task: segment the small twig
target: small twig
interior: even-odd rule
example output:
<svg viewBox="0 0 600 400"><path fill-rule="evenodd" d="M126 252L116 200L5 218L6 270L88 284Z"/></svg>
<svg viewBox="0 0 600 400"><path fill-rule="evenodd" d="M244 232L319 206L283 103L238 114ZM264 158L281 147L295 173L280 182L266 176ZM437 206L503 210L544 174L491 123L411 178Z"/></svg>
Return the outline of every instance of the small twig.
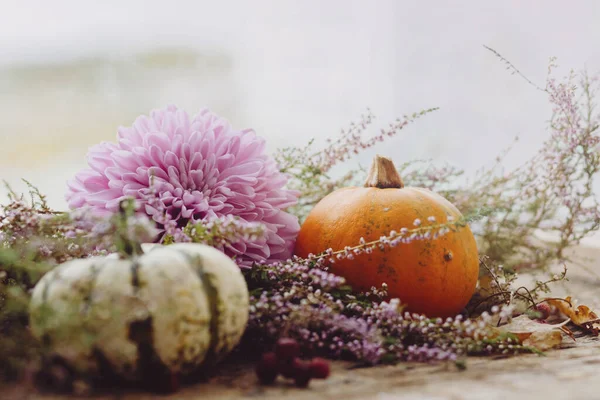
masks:
<svg viewBox="0 0 600 400"><path fill-rule="evenodd" d="M572 331L565 326L564 325L560 327L561 331L562 331L574 341L576 341L576 339Z"/></svg>
<svg viewBox="0 0 600 400"><path fill-rule="evenodd" d="M484 259L488 257L484 255L479 258L480 263L484 266L491 276L499 289L501 286L500 282L498 280L496 275L486 263Z"/></svg>
<svg viewBox="0 0 600 400"><path fill-rule="evenodd" d="M507 59L495 50L485 45L482 46L498 57L506 66L507 64L507 69L511 70L513 74L516 74L523 78L525 81L538 90L544 92L548 93L548 90L539 86L534 83L526 76L513 64Z"/></svg>

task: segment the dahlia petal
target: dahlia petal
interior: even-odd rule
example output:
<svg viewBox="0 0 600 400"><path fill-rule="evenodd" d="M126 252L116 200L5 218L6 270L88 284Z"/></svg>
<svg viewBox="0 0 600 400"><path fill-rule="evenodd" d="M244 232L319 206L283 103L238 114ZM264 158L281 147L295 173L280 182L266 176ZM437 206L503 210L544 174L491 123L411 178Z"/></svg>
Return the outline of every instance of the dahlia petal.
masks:
<svg viewBox="0 0 600 400"><path fill-rule="evenodd" d="M134 141L127 138L121 138L119 142L119 148L122 150L131 151L137 145Z"/></svg>
<svg viewBox="0 0 600 400"><path fill-rule="evenodd" d="M80 192L84 192L86 190L85 189L82 182L76 177L72 178L67 181L67 188L68 190L66 196L69 197L69 196Z"/></svg>
<svg viewBox="0 0 600 400"><path fill-rule="evenodd" d="M296 197L287 193L281 193L282 191L277 192L279 193L273 193L269 198L269 203L274 206L280 209L284 209L297 203Z"/></svg>
<svg viewBox="0 0 600 400"><path fill-rule="evenodd" d="M175 133L176 128L177 126L177 122L175 116L170 111L169 113L165 113L164 112L162 121L161 130L162 132L166 133L167 136L172 138ZM171 111L175 111L173 110L168 110Z"/></svg>
<svg viewBox="0 0 600 400"><path fill-rule="evenodd" d="M217 168L219 171L223 171L230 167L234 164L235 160L235 156L232 154L226 154L221 156L220 156L217 161Z"/></svg>
<svg viewBox="0 0 600 400"><path fill-rule="evenodd" d="M270 219L269 222L286 231L293 236L299 232L300 226L297 218L291 214L280 211L275 219Z"/></svg>
<svg viewBox="0 0 600 400"><path fill-rule="evenodd" d="M144 207L145 211L148 215L152 216L158 213L158 210L154 207L147 204L145 204Z"/></svg>
<svg viewBox="0 0 600 400"><path fill-rule="evenodd" d="M89 201L90 205L100 205L104 206L104 203L107 201L122 197L122 190L118 189L107 189L99 191L90 194Z"/></svg>
<svg viewBox="0 0 600 400"><path fill-rule="evenodd" d="M104 170L104 175L110 180L122 180L122 175L124 172L121 168L117 167L109 167Z"/></svg>
<svg viewBox="0 0 600 400"><path fill-rule="evenodd" d="M135 155L128 151L124 150L118 150L112 153L112 158L117 166L125 170L135 170L139 165L135 159Z"/></svg>
<svg viewBox="0 0 600 400"><path fill-rule="evenodd" d="M275 216L280 212L279 209L278 209L274 207L270 204L265 202L260 202L256 203L256 208L261 210L263 214L263 218L270 218Z"/></svg>
<svg viewBox="0 0 600 400"><path fill-rule="evenodd" d="M179 157L174 153L170 151L166 151L164 159L165 163L166 166L170 166L179 167Z"/></svg>
<svg viewBox="0 0 600 400"><path fill-rule="evenodd" d="M126 183L121 180L111 180L113 181L108 181L108 188L115 189L119 189L123 190L125 184Z"/></svg>
<svg viewBox="0 0 600 400"><path fill-rule="evenodd" d="M83 182L87 179L92 177L101 176L103 176L102 175L95 171L91 169L86 169L79 171L72 180L74 182L79 182L80 185L83 190Z"/></svg>
<svg viewBox="0 0 600 400"><path fill-rule="evenodd" d="M164 153L162 149L158 146L156 145L151 145L150 148L149 155L151 160L153 164L154 165L166 170L166 167L164 163Z"/></svg>
<svg viewBox="0 0 600 400"><path fill-rule="evenodd" d="M152 167L148 168L148 172L149 176L167 181L169 178L168 174L162 168L153 166L155 167Z"/></svg>
<svg viewBox="0 0 600 400"><path fill-rule="evenodd" d="M167 171L169 179L169 181L173 186L177 188L181 187L181 182L180 184L178 169L174 166L169 166Z"/></svg>
<svg viewBox="0 0 600 400"><path fill-rule="evenodd" d="M190 130L190 125L191 125L189 116L188 115L184 110L176 110L176 116L178 129L180 129L185 140L186 138L187 140Z"/></svg>
<svg viewBox="0 0 600 400"><path fill-rule="evenodd" d="M191 165L192 153L190 144L186 142L187 143L183 143L181 149L180 153L180 157L190 161L190 165Z"/></svg>
<svg viewBox="0 0 600 400"><path fill-rule="evenodd" d="M200 188L203 186L204 182L204 174L202 170L197 170L189 172L189 175L191 179L194 183L195 188Z"/></svg>
<svg viewBox="0 0 600 400"><path fill-rule="evenodd" d="M220 173L215 168L216 161L216 157L215 154L210 154L205 157L205 158L202 164L202 168L205 172L205 176L207 181L216 176Z"/></svg>
<svg viewBox="0 0 600 400"><path fill-rule="evenodd" d="M248 185L248 184L252 185L255 189L256 190L257 189L256 185L259 181L259 179L253 176L252 176L233 175L223 179L223 181L230 185L237 184L243 184ZM268 183L264 181L263 186L267 184Z"/></svg>
<svg viewBox="0 0 600 400"><path fill-rule="evenodd" d="M163 152L171 148L171 138L166 134L162 132L152 132L147 134L146 138L148 143L152 148L153 145L159 147Z"/></svg>
<svg viewBox="0 0 600 400"><path fill-rule="evenodd" d="M118 130L117 136L119 140L119 143L121 143L121 140L127 140L133 142L135 142L132 137L132 132L136 131L133 128L129 127L119 127Z"/></svg>
<svg viewBox="0 0 600 400"><path fill-rule="evenodd" d="M248 212L250 213L245 213L241 215L244 219L250 222L254 222L258 220L259 220L257 212Z"/></svg>
<svg viewBox="0 0 600 400"><path fill-rule="evenodd" d="M208 155L215 153L213 151L215 141L214 134L211 130L203 135L196 134L194 135L202 136L202 139L198 141L198 145L193 150L201 154L204 160Z"/></svg>
<svg viewBox="0 0 600 400"><path fill-rule="evenodd" d="M172 138L171 144L170 144L172 151L180 157L181 153L181 149L183 145L183 136L180 132L180 131L179 127L176 131L176 135Z"/></svg>
<svg viewBox="0 0 600 400"><path fill-rule="evenodd" d="M222 212L225 207L226 206L224 202L220 201L210 200L210 202L207 202L207 206L214 210L215 211L220 211ZM234 208L232 207L231 207L232 209ZM197 210L200 211L202 210Z"/></svg>
<svg viewBox="0 0 600 400"><path fill-rule="evenodd" d="M260 178L256 178L258 183L254 184L254 187L257 192L261 192L269 183L270 182L266 179Z"/></svg>
<svg viewBox="0 0 600 400"><path fill-rule="evenodd" d="M196 196L195 196L190 193L187 192L183 194L183 200L184 204L188 205L194 203L196 199Z"/></svg>
<svg viewBox="0 0 600 400"><path fill-rule="evenodd" d="M190 171L194 170L198 170L201 169L201 166L204 159L203 155L199 152L193 152L192 155L188 165L189 165L189 169Z"/></svg>
<svg viewBox="0 0 600 400"><path fill-rule="evenodd" d="M66 197L68 205L71 209L75 209L83 207L86 203L85 197L82 195L67 195Z"/></svg>
<svg viewBox="0 0 600 400"><path fill-rule="evenodd" d="M224 203L222 208L217 210L218 211L219 211L221 215L226 215L230 213L234 212L235 208L232 204Z"/></svg>
<svg viewBox="0 0 600 400"><path fill-rule="evenodd" d="M92 169L98 171L96 172L102 173L107 167L114 166L114 162L111 157L112 152L118 148L113 144L104 142L97 145L91 147L89 151L87 156L88 164Z"/></svg>
<svg viewBox="0 0 600 400"><path fill-rule="evenodd" d="M122 175L122 179L124 183L135 183L140 184L144 182L144 174L140 174L136 172L127 172L129 173L125 173ZM147 180L147 175L146 178Z"/></svg>
<svg viewBox="0 0 600 400"><path fill-rule="evenodd" d="M190 219L191 218L193 213L193 209L187 209L186 206L182 206L181 211L181 217L188 219Z"/></svg>
<svg viewBox="0 0 600 400"><path fill-rule="evenodd" d="M104 206L106 210L112 211L114 212L118 210L120 205L121 201L127 197L125 196L122 196L106 201L105 206Z"/></svg>
<svg viewBox="0 0 600 400"><path fill-rule="evenodd" d="M152 123L153 121L149 118L146 116L142 115L137 118L134 122L133 127L136 133L140 133L143 134L147 133L151 130L153 129Z"/></svg>
<svg viewBox="0 0 600 400"><path fill-rule="evenodd" d="M214 211L219 211L215 209L217 208L215 207L210 207L209 202L204 199L202 200L196 204L195 203L194 209L195 213L199 213L204 212L210 209L211 209Z"/></svg>
<svg viewBox="0 0 600 400"><path fill-rule="evenodd" d="M243 164L236 165L229 168L221 173L219 177L223 179L233 175L243 175L247 176L258 175L260 172L263 164L259 161L251 161Z"/></svg>
<svg viewBox="0 0 600 400"><path fill-rule="evenodd" d="M243 146L242 149L238 155L238 159L240 159L240 161L244 161L248 159L254 158L258 155L261 155L264 151L266 146L266 142L261 139L256 139L256 140Z"/></svg>
<svg viewBox="0 0 600 400"><path fill-rule="evenodd" d="M109 167L114 166L114 164L113 160L109 159L107 159L95 156L88 156L88 164L91 168L99 173L102 173L105 169Z"/></svg>
<svg viewBox="0 0 600 400"><path fill-rule="evenodd" d="M230 155L236 155L239 153L241 144L241 140L239 136L234 136L230 142L229 141L227 152Z"/></svg>
<svg viewBox="0 0 600 400"><path fill-rule="evenodd" d="M222 186L218 188L217 188L216 192L221 194L227 197L231 197L235 194L234 193L229 187Z"/></svg>
<svg viewBox="0 0 600 400"><path fill-rule="evenodd" d="M234 188L235 193L234 196L235 197L239 198L241 196L245 197L249 199L253 199L256 194L253 188L249 186L236 185L238 186Z"/></svg>
<svg viewBox="0 0 600 400"><path fill-rule="evenodd" d="M147 187L147 186L137 183L129 183L123 185L123 193L128 196L137 197L136 195L140 192L139 191Z"/></svg>

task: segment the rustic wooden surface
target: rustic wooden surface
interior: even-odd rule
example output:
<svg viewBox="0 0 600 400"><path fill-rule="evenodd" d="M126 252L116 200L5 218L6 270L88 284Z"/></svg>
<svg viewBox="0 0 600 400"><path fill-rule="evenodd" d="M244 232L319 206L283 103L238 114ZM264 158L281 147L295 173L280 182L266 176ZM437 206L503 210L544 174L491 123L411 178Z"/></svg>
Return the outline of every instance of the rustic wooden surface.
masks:
<svg viewBox="0 0 600 400"><path fill-rule="evenodd" d="M584 337L576 340L565 339L562 349L548 352L546 356L524 355L506 358L469 358L466 370L458 370L453 364L427 365L410 363L370 368L353 369L351 363L334 362L332 377L324 381L312 381L309 389L298 389L280 380L276 386L266 388L257 385L251 366L227 366L221 374L207 382L184 387L177 393L167 396L161 396L140 392L126 392L97 395L93 397L100 400L163 399L167 400L234 399L238 398L299 400L306 399L418 399L437 400L482 399L489 400L514 398L541 399L600 399L600 338ZM553 295L571 294L582 302L600 309L598 298L600 283L600 249L581 248L574 250L580 258L587 258L585 266L569 265L568 282L555 288ZM52 395L43 395L23 386L12 386L0 390L0 400L65 400L64 396Z"/></svg>

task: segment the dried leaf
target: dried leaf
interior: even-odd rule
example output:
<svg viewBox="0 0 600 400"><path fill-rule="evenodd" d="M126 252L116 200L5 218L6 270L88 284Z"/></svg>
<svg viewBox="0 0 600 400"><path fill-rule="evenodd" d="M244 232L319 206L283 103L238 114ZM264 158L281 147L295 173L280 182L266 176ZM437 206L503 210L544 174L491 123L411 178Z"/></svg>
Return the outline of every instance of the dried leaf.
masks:
<svg viewBox="0 0 600 400"><path fill-rule="evenodd" d="M522 341L522 345L535 348L540 351L546 351L558 347L562 344L562 334L560 330L553 329L546 331L537 331L532 333L526 340Z"/></svg>
<svg viewBox="0 0 600 400"><path fill-rule="evenodd" d="M497 330L510 333L516 336L523 345L532 347L540 351L545 351L559 346L562 342L562 333L560 329L569 321L554 325L540 323L530 319L526 315L522 315L512 319L511 323L502 326Z"/></svg>
<svg viewBox="0 0 600 400"><path fill-rule="evenodd" d="M580 305L575 309L572 303L570 296L563 299L550 299L544 300L549 304L555 307L563 314L567 317L576 325L585 329L597 337L600 330L600 320L597 315L588 307L584 305Z"/></svg>

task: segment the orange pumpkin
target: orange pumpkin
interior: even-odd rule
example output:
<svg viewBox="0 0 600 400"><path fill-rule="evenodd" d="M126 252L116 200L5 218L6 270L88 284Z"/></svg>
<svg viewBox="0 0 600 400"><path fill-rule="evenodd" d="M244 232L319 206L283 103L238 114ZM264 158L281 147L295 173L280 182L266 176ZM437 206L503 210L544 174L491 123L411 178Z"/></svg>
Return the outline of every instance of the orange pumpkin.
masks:
<svg viewBox="0 0 600 400"><path fill-rule="evenodd" d="M401 243L394 247L386 246L385 250L375 249L370 253L357 254L353 259L340 259L329 266L331 271L345 278L355 291L367 291L373 286L379 287L385 282L388 286L389 298L399 298L409 311L425 314L432 317L444 317L457 315L465 306L475 291L479 268L478 253L474 236L468 226L456 226L447 233L435 239L414 240L409 243ZM424 227L430 224L429 217L434 217L437 224L444 224L452 218L457 221L463 216L449 201L427 189L405 187L391 160L376 155L364 187L350 187L337 190L327 196L316 205L303 224L296 243L295 254L302 257L323 252L327 249L341 250L348 246L356 246L362 238L368 242L390 234L393 229L399 232L401 228L415 229L415 220L419 219Z"/></svg>

